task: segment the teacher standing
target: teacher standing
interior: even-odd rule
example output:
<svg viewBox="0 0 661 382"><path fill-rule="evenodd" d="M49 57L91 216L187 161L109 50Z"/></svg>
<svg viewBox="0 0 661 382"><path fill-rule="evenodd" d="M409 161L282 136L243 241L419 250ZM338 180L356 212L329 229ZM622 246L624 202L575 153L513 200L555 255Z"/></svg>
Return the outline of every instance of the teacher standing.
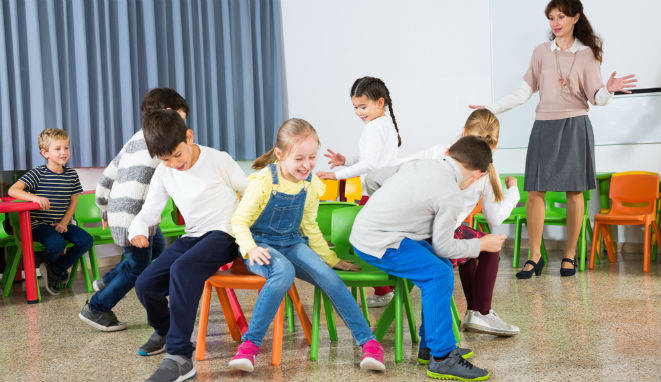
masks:
<svg viewBox="0 0 661 382"><path fill-rule="evenodd" d="M625 89L635 87L635 74L617 78L613 71L605 87L601 75L602 41L594 32L583 10L580 0L555 0L548 3L545 10L551 30L550 41L541 44L534 49L529 67L518 90L486 108L497 114L526 102L534 92L539 92L540 101L536 109L536 115L529 141L526 160L524 189L528 192L527 212L530 258L516 277L522 279L530 278L533 273L539 275L544 265L540 248L545 215L545 192L550 191L564 191L567 195L567 242L560 270L561 276L574 276L576 269L576 248L584 211L583 190L596 189L593 130L588 115L588 102L594 105L606 105L616 91L631 92ZM474 109L486 107L470 105Z"/></svg>

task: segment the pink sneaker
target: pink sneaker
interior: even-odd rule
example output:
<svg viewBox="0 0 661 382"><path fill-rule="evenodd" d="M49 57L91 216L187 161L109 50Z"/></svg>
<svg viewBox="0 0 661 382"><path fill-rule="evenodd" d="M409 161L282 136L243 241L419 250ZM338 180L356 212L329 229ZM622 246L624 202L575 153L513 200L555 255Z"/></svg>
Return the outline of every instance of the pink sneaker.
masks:
<svg viewBox="0 0 661 382"><path fill-rule="evenodd" d="M366 343L362 345L363 357L360 364L361 369L381 371L385 370L384 351L381 345L375 340L371 340Z"/></svg>
<svg viewBox="0 0 661 382"><path fill-rule="evenodd" d="M254 360L259 352L259 348L248 339L239 346L236 354L233 358L229 363L230 368L241 370L247 372L254 372Z"/></svg>

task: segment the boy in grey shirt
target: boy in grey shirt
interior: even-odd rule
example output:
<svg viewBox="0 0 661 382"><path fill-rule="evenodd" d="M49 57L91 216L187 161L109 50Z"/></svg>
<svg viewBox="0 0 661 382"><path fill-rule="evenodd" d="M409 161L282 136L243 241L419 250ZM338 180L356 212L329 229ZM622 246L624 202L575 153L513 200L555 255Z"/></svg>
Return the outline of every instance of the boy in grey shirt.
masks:
<svg viewBox="0 0 661 382"><path fill-rule="evenodd" d="M368 263L393 275L410 280L421 289L425 339L431 353L427 374L431 377L447 379L480 380L488 379L488 371L473 366L462 358L462 352L456 345L452 328L452 319L449 308L454 284L454 275L449 258L477 257L481 251L498 252L505 238L505 235L488 235L478 239L453 239L454 230L461 206L456 203L459 193L485 174L492 159L491 149L485 141L473 136L460 138L449 150L449 155L440 160L422 160L407 162L398 167L381 170L371 175L367 184L367 189L377 189L355 219L350 239L357 255ZM431 245L424 240L432 237Z"/></svg>

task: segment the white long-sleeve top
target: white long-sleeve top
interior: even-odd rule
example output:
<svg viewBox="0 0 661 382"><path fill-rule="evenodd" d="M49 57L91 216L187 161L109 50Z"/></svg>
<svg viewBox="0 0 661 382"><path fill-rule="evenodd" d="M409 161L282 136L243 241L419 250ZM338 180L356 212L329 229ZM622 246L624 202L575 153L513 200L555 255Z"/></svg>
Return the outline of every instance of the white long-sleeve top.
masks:
<svg viewBox="0 0 661 382"><path fill-rule="evenodd" d="M509 187L503 194L503 200L498 203L495 199L495 195L487 174L479 179L467 188L458 194L460 198L456 201L462 209L457 218L457 228L467 218L480 200L482 198L482 213L492 229L501 224L510 215L512 210L518 203L520 199L519 191L517 186ZM404 158L398 159L398 163L419 159L442 159L446 154L449 147L443 144L439 144L429 148L408 156ZM369 185L365 187L369 192L373 187ZM364 182L368 185L371 181L369 178Z"/></svg>
<svg viewBox="0 0 661 382"><path fill-rule="evenodd" d="M247 178L244 172L228 153L200 145L200 154L197 160L189 170L181 171L167 167L161 163L157 167L151 180L146 198L141 210L133 220L129 228L129 240L140 235L147 236L148 227L159 223L161 219L161 214L170 196L182 215L186 223L184 236L193 237L199 237L210 231L219 230L232 235L230 219L238 205L238 193L243 194L247 186Z"/></svg>
<svg viewBox="0 0 661 382"><path fill-rule="evenodd" d="M398 148L398 142L397 133L393 124L391 117L385 115L374 119L366 124L363 128L359 142L359 154L358 158L351 158L347 157L345 164L347 167L334 171L335 175L337 179L346 179L362 175L368 172L378 168L394 165L397 158Z"/></svg>

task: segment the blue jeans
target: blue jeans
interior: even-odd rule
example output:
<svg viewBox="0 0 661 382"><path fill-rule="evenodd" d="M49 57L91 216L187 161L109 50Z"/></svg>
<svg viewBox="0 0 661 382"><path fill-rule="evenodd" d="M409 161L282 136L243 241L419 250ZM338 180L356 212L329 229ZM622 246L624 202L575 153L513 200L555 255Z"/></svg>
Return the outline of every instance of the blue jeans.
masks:
<svg viewBox="0 0 661 382"><path fill-rule="evenodd" d="M456 348L450 306L454 285L454 275L451 262L447 259L436 256L431 245L425 241L416 242L407 238L401 241L398 249L388 249L381 259L361 252L354 247L356 254L366 262L390 274L411 280L421 291L422 309L424 313L422 319L421 334L422 338L420 346L430 347L431 355L435 357L443 357Z"/></svg>
<svg viewBox="0 0 661 382"><path fill-rule="evenodd" d="M226 232L215 230L207 233L200 237L181 237L165 250L159 258L150 264L138 278L135 285L136 293L139 300L146 309L148 321L158 334L166 335L166 350L168 354L181 355L191 358L194 348L190 340L194 327L199 302L206 280L217 272L219 268L237 257L238 248L233 237ZM169 294L169 307L167 297Z"/></svg>
<svg viewBox="0 0 661 382"><path fill-rule="evenodd" d="M164 250L166 247L167 241L159 227L154 236L150 239L151 256L151 260L152 262L156 260ZM116 275L120 272L121 269L118 265L101 277L105 285L108 285ZM136 248L130 246L128 247L124 247L123 250L122 255L126 258L131 255L132 251Z"/></svg>
<svg viewBox="0 0 661 382"><path fill-rule="evenodd" d="M307 245L303 242L283 247L263 244L258 242L257 245L268 249L271 257L269 264L265 265L254 264L250 265L249 260L245 260L246 266L251 272L268 279L258 296L253 310L249 327L242 340L249 340L257 346L261 346L263 338L279 307L285 295L292 286L295 276L321 289L329 298L334 308L351 331L354 339L359 346L375 338L370 328L367 324L355 300L340 277Z"/></svg>
<svg viewBox="0 0 661 382"><path fill-rule="evenodd" d="M92 236L78 226L70 224L67 227L67 231L62 233L57 232L53 226L43 224L32 228L33 240L42 243L46 249L45 256L45 260L50 264L52 271L58 275L63 275L67 269L71 267L79 258L89 251L93 244L93 240ZM63 256L62 253L65 249L67 241L74 244Z"/></svg>
<svg viewBox="0 0 661 382"><path fill-rule="evenodd" d="M152 256L152 251L160 250L164 247L165 241L161 232L160 237L163 239L158 238L159 229L156 235L149 238L150 246L145 248L129 247L124 247L123 250L124 259L114 268L102 277L106 288L93 295L89 302L89 307L94 311L100 311L105 312L109 311L133 288L138 277L146 267L150 264Z"/></svg>

